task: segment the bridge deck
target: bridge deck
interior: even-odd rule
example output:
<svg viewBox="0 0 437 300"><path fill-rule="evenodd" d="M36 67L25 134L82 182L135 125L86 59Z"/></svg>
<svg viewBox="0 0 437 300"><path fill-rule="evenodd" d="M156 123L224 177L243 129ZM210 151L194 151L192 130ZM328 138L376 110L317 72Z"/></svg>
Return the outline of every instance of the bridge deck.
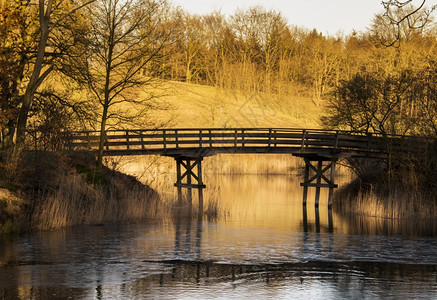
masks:
<svg viewBox="0 0 437 300"><path fill-rule="evenodd" d="M276 128L237 128L227 129L208 128L204 129L189 129L119 130L107 131L105 140L104 155L109 156L136 155L160 155L169 156L204 157L224 153L287 153L299 156L344 157L386 157L389 152L417 152L425 150L433 139L409 136L392 136L384 137L378 134L369 134L357 132L325 130ZM85 131L83 132L75 132L68 138L67 147L73 150L97 150L99 143L99 131Z"/></svg>

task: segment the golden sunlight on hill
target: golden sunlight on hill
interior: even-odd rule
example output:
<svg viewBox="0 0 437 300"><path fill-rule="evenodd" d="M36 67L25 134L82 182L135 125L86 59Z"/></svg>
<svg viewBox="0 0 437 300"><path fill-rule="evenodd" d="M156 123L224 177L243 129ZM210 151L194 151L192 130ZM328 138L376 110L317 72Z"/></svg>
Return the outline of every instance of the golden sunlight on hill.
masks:
<svg viewBox="0 0 437 300"><path fill-rule="evenodd" d="M260 93L241 93L207 86L177 82L167 82L165 86L163 96L158 99L156 107L150 114L155 124L165 123L167 127L210 127L214 128L235 127L308 127L315 128L320 127L319 120L323 110L323 106L316 106L311 99L300 97L282 97ZM161 107L167 107L164 111Z"/></svg>

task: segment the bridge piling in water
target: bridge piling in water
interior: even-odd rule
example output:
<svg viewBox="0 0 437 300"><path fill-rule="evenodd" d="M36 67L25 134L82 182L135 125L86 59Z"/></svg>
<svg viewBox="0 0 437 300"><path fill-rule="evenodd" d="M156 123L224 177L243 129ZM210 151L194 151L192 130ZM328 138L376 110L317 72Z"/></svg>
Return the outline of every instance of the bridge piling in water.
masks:
<svg viewBox="0 0 437 300"><path fill-rule="evenodd" d="M178 198L179 203L183 202L182 201L182 188L187 188L187 197L188 205L191 206L192 204L192 189L198 189L198 195L199 211L203 211L203 190L206 186L203 184L202 173L202 168L201 164L203 157L187 157L177 156L173 158L175 158L177 170L177 176L176 183L174 184L177 188ZM194 171L197 166L197 175L195 171Z"/></svg>
<svg viewBox="0 0 437 300"><path fill-rule="evenodd" d="M303 188L303 204L305 207L307 203L308 193L308 187L316 187L315 200L315 205L316 209L319 205L320 193L320 188L324 187L329 188L328 205L329 209L332 205L333 199L333 190L339 186L335 182L335 166L337 159L335 158L311 157L303 157L305 162L304 181L301 185ZM328 171L330 171L329 179L325 174ZM310 178L310 172L315 174ZM317 161L317 165L312 164ZM328 162L325 166L324 162Z"/></svg>

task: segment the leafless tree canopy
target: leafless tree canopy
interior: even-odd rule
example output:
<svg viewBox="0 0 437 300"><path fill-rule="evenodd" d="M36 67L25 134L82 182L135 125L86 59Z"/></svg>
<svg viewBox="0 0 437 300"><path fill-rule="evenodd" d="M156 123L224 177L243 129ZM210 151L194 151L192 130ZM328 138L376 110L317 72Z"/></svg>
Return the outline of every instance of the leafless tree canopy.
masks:
<svg viewBox="0 0 437 300"><path fill-rule="evenodd" d="M405 28L416 30L425 28L430 23L433 21L433 14L437 8L437 4L433 4L429 7L427 6L427 0L422 0L418 1L412 0L403 1L393 0L388 1L382 1L385 12L383 16L388 20L386 21L396 29L391 39L392 40L384 41L386 46L392 46L398 43L402 38L402 33ZM428 1L432 3L434 1Z"/></svg>

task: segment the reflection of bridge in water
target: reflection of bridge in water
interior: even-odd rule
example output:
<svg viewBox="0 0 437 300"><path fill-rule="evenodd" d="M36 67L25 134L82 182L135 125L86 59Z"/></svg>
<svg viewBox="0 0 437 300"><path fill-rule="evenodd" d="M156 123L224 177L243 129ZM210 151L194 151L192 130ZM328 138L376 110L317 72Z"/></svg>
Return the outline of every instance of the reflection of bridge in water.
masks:
<svg viewBox="0 0 437 300"><path fill-rule="evenodd" d="M324 130L276 128L231 128L216 129L208 128L199 128L195 129L115 130L106 132L103 155L108 156L147 155L157 155L173 157L176 161L177 173L177 179L175 185L178 191L178 198L182 199L182 188L186 188L188 201L191 206L192 199L192 189L197 189L199 198L199 209L203 211L203 189L207 186L203 184L201 163L204 157L220 154L291 154L304 159L305 163L304 181L300 184L304 187L303 194L303 204L306 205L308 190L309 186L316 188L315 201L315 207L319 206L320 188L329 188L328 206L332 206L333 196L333 191L337 186L335 182L335 163L342 158L374 158L387 159L390 153L419 153L426 150L434 140L421 137L407 136L384 136L377 134L359 132ZM73 132L68 139L67 146L72 150L88 150L97 151L100 138L99 131L84 131L82 132Z"/></svg>
<svg viewBox="0 0 437 300"><path fill-rule="evenodd" d="M260 279L268 282L283 276L286 272L288 277L296 277L301 279L307 268L319 268L328 262L282 262L274 261L268 262L271 258L266 256L266 262L255 262L251 260L251 257L247 257L247 261L238 263L225 261L207 260L202 255L202 242L204 231L204 221L202 213L192 214L192 210L185 211L181 209L175 212L174 219L175 232L174 247L174 254L173 259L161 260L146 260L143 262L154 263L160 263L171 267L171 273L165 268L167 271L159 274L159 281L161 285L165 282L179 280L196 282L212 280L211 281L221 280L233 282L243 278L251 280ZM333 243L333 226L332 209L328 210L329 226L321 226L320 221L319 208L315 208L315 220L309 222L307 216L307 209L305 205L303 208L303 218L301 223L302 237L301 253L298 255L304 255L315 247L322 248L323 242L320 233L330 233L322 238L324 239L329 238L329 244ZM310 234L312 238L308 238Z"/></svg>

